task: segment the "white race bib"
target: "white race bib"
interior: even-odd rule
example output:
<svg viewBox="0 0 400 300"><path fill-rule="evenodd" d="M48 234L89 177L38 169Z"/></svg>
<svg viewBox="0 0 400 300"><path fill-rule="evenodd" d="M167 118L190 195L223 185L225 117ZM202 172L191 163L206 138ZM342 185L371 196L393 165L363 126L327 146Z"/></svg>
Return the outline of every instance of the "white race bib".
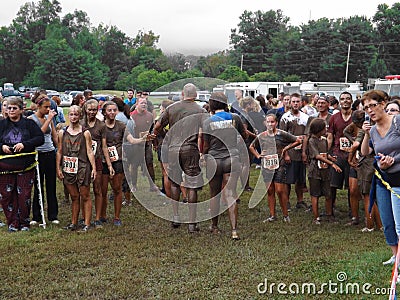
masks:
<svg viewBox="0 0 400 300"><path fill-rule="evenodd" d="M108 147L108 150L111 163L112 162L118 161L119 159L118 153L116 147L117 146L110 146L112 147Z"/></svg>
<svg viewBox="0 0 400 300"><path fill-rule="evenodd" d="M321 169L327 169L329 167L328 164L319 160L318 161L318 168ZM327 153L321 153L319 154L325 158L327 158Z"/></svg>
<svg viewBox="0 0 400 300"><path fill-rule="evenodd" d="M279 161L278 154L274 154L272 155L267 155L263 157L262 158L262 166L264 169L273 170L278 169L279 167Z"/></svg>
<svg viewBox="0 0 400 300"><path fill-rule="evenodd" d="M92 140L92 149L94 156L96 154L97 146L97 141Z"/></svg>
<svg viewBox="0 0 400 300"><path fill-rule="evenodd" d="M345 137L341 137L339 140L340 144L340 150L344 151L347 148L351 147L351 144L349 140Z"/></svg>
<svg viewBox="0 0 400 300"><path fill-rule="evenodd" d="M73 174L77 174L78 170L78 158L76 157L72 157L64 156L63 159L63 171L66 173Z"/></svg>

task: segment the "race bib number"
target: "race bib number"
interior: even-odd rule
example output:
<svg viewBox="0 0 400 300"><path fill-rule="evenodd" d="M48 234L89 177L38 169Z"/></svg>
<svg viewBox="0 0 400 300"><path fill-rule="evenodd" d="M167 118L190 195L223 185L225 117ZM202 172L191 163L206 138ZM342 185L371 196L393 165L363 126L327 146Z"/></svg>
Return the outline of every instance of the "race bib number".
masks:
<svg viewBox="0 0 400 300"><path fill-rule="evenodd" d="M63 159L63 171L66 173L73 174L77 174L78 170L78 158L76 157L72 157L64 156Z"/></svg>
<svg viewBox="0 0 400 300"><path fill-rule="evenodd" d="M114 146L110 146L112 147L108 147L108 150L111 163L112 162L118 161L119 159L118 153L116 147Z"/></svg>
<svg viewBox="0 0 400 300"><path fill-rule="evenodd" d="M340 144L340 150L344 151L347 148L351 147L351 144L349 140L345 137L341 137L339 140Z"/></svg>
<svg viewBox="0 0 400 300"><path fill-rule="evenodd" d="M97 145L97 141L93 141L92 139L92 150L94 155L96 155Z"/></svg>
<svg viewBox="0 0 400 300"><path fill-rule="evenodd" d="M301 150L302 148L302 143L300 144L293 149L297 150ZM303 142L305 136L303 134L302 136L298 136L298 139L299 137L302 142Z"/></svg>
<svg viewBox="0 0 400 300"><path fill-rule="evenodd" d="M328 168L328 164L319 160L318 161L318 168L321 169L326 169ZM321 156L325 158L327 158L327 153L320 153Z"/></svg>
<svg viewBox="0 0 400 300"><path fill-rule="evenodd" d="M262 158L262 166L264 169L273 170L278 169L279 167L279 161L278 154L275 154L271 155L267 155Z"/></svg>

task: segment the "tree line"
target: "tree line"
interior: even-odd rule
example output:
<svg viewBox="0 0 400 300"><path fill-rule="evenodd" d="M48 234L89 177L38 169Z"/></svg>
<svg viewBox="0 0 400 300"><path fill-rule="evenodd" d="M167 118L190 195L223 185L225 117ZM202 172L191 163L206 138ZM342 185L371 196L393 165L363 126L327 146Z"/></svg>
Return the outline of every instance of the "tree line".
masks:
<svg viewBox="0 0 400 300"><path fill-rule="evenodd" d="M75 89L115 89L124 90L130 87L152 91L173 81L195 77L210 77L228 81L343 81L348 67L348 81L358 81L366 83L368 78L376 78L400 73L400 2L390 6L381 3L373 17L357 16L336 19L322 18L297 26L292 26L281 10L257 11L243 11L236 28L231 29L229 49L206 56L188 56L178 53L166 55L157 46L160 37L151 31L145 32L139 31L135 37L130 37L115 26L100 24L96 27L92 26L87 12L76 10L61 17L61 6L58 0L41 0L36 3L28 2L21 6L11 25L0 27L0 82L12 82L17 85L36 86L60 90Z"/></svg>

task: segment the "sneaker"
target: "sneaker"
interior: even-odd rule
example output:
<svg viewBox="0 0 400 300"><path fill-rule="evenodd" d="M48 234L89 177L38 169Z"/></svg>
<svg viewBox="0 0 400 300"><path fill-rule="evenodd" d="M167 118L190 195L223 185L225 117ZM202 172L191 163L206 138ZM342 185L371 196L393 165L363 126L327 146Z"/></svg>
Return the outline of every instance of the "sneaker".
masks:
<svg viewBox="0 0 400 300"><path fill-rule="evenodd" d="M370 228L364 227L365 228L361 229L361 232L365 233L369 232L373 232L374 230L374 228Z"/></svg>
<svg viewBox="0 0 400 300"><path fill-rule="evenodd" d="M51 223L55 225L59 225L60 223L60 221L56 219L54 220L52 220Z"/></svg>
<svg viewBox="0 0 400 300"><path fill-rule="evenodd" d="M313 220L313 224L318 225L322 224L321 223L321 222L320 218L317 218Z"/></svg>
<svg viewBox="0 0 400 300"><path fill-rule="evenodd" d="M102 222L100 220L96 220L95 219L94 224L95 229L99 229L103 228Z"/></svg>
<svg viewBox="0 0 400 300"><path fill-rule="evenodd" d="M100 217L100 220L102 224L107 223L108 223L108 219L103 217Z"/></svg>
<svg viewBox="0 0 400 300"><path fill-rule="evenodd" d="M269 217L263 221L263 223L272 222L276 221L278 219L274 216L271 216Z"/></svg>
<svg viewBox="0 0 400 300"><path fill-rule="evenodd" d="M21 229L21 231L30 231L30 228L26 226L23 226Z"/></svg>
<svg viewBox="0 0 400 300"><path fill-rule="evenodd" d="M288 212L291 212L291 204L289 201L287 204L287 208Z"/></svg>
<svg viewBox="0 0 400 300"><path fill-rule="evenodd" d="M257 165L256 164L255 169L261 169L261 165Z"/></svg>
<svg viewBox="0 0 400 300"><path fill-rule="evenodd" d="M116 226L121 226L122 225L122 221L119 219L115 218L113 221L113 224Z"/></svg>
<svg viewBox="0 0 400 300"><path fill-rule="evenodd" d="M191 233L199 232L200 230L197 223L191 223L193 224L189 224L188 227L188 232Z"/></svg>
<svg viewBox="0 0 400 300"><path fill-rule="evenodd" d="M3 222L1 221L0 221L0 227L3 227L7 225Z"/></svg>
<svg viewBox="0 0 400 300"><path fill-rule="evenodd" d="M172 226L173 228L177 228L181 226L179 218L179 216L173 216Z"/></svg>
<svg viewBox="0 0 400 300"><path fill-rule="evenodd" d="M244 188L245 191L250 192L254 190L252 187L248 186Z"/></svg>
<svg viewBox="0 0 400 300"><path fill-rule="evenodd" d="M38 222L34 220L33 220L31 221L30 222L30 226L37 226L38 224Z"/></svg>
<svg viewBox="0 0 400 300"><path fill-rule="evenodd" d="M291 221L290 222L290 217L288 216L284 216L283 221L286 223L290 223Z"/></svg>
<svg viewBox="0 0 400 300"><path fill-rule="evenodd" d="M354 226L359 225L359 219L355 217L352 217L351 221L345 224L345 226Z"/></svg>
<svg viewBox="0 0 400 300"><path fill-rule="evenodd" d="M78 226L82 227L86 224L84 222L86 221L83 219L79 219L78 222Z"/></svg>
<svg viewBox="0 0 400 300"><path fill-rule="evenodd" d="M396 257L394 254L389 260L383 262L382 264L385 265L393 265L395 263Z"/></svg>
<svg viewBox="0 0 400 300"><path fill-rule="evenodd" d="M8 232L13 233L18 231L18 229L12 225L9 225L8 228Z"/></svg>
<svg viewBox="0 0 400 300"><path fill-rule="evenodd" d="M78 229L78 233L86 233L90 230L90 226L86 225L84 225L79 231Z"/></svg>
<svg viewBox="0 0 400 300"><path fill-rule="evenodd" d="M299 201L301 202L297 202L296 207L298 209L299 209L303 208L308 209L308 205L303 201Z"/></svg>
<svg viewBox="0 0 400 300"><path fill-rule="evenodd" d="M68 226L63 227L63 229L72 231L76 231L78 228L79 227L75 224L69 223L71 224L66 225Z"/></svg>
<svg viewBox="0 0 400 300"><path fill-rule="evenodd" d="M216 226L210 225L209 229L210 233L215 234L213 235L217 235L221 234L221 232L219 228L217 227L219 226Z"/></svg>
<svg viewBox="0 0 400 300"><path fill-rule="evenodd" d="M232 240L239 240L240 239L237 233L237 230L232 230L232 232L231 236Z"/></svg>

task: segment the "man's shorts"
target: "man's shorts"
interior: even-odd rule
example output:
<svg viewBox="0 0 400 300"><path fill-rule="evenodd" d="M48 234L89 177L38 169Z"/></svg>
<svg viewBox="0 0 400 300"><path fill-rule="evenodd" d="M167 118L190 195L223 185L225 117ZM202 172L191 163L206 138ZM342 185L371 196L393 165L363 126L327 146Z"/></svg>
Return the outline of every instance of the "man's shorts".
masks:
<svg viewBox="0 0 400 300"><path fill-rule="evenodd" d="M331 187L339 189L343 189L343 185L345 189L348 189L349 185L349 180L350 166L346 158L337 158L337 161L334 163L337 165L341 168L342 172L341 173L337 172L332 167L330 170L331 179L330 183Z"/></svg>

